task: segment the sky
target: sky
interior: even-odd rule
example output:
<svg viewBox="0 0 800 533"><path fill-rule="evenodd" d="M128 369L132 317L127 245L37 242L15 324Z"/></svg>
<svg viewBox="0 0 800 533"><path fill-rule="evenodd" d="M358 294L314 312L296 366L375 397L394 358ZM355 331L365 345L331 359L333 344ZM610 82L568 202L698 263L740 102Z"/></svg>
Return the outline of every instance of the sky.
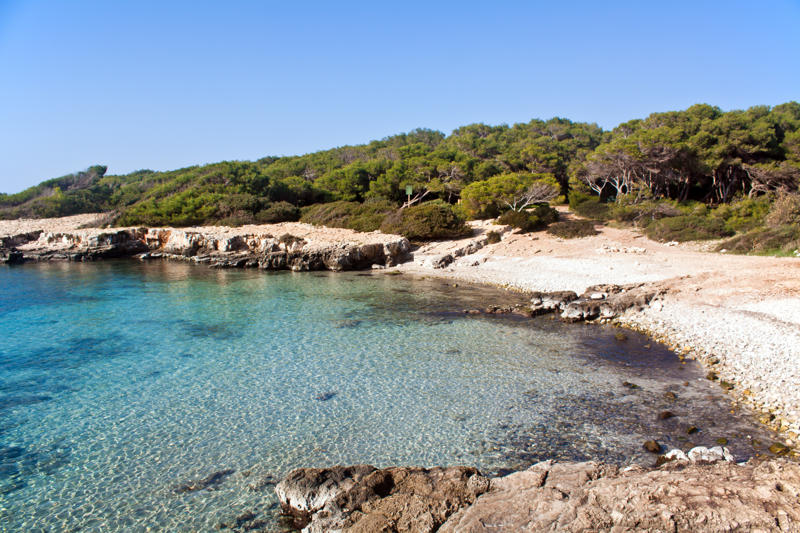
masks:
<svg viewBox="0 0 800 533"><path fill-rule="evenodd" d="M222 160L251 160L270 155L295 155L348 144L357 144L422 127L449 132L469 123L509 124L558 116L611 128L621 122L659 111L683 109L702 101L728 110L800 100L800 0L655 2L449 1L358 2L306 1L84 1L0 0L0 192L14 193L41 181L104 163L115 175L143 168L166 170Z"/></svg>

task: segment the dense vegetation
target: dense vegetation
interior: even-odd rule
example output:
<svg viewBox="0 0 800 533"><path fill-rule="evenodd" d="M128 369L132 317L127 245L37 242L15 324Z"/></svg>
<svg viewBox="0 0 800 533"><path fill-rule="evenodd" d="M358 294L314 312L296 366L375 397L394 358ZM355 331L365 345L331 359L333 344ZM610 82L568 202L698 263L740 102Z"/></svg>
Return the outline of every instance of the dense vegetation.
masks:
<svg viewBox="0 0 800 533"><path fill-rule="evenodd" d="M741 240L735 250L764 251L758 232L768 228L773 250L791 245L787 240L775 249L776 235L793 235L798 222L786 215L779 224L777 209L793 212L800 182L800 104L792 102L773 107L759 106L742 111L725 112L708 105L695 105L683 111L657 113L621 124L612 131L559 118L496 126L475 124L458 128L447 136L440 132L422 129L357 146L349 146L293 157L267 157L254 162L225 162L164 172L143 170L122 176L107 175L103 166L48 181L17 194L0 195L0 218L61 216L86 212L113 211L118 225L157 225L230 224L301 220L362 230L401 228L415 233L442 236L463 232L463 218L504 217L519 227L540 228L547 224L539 207L547 202L568 200L574 210L591 218L641 226L652 237L664 240L725 237L755 232L750 240ZM432 224L446 224L420 232L420 216Z"/></svg>

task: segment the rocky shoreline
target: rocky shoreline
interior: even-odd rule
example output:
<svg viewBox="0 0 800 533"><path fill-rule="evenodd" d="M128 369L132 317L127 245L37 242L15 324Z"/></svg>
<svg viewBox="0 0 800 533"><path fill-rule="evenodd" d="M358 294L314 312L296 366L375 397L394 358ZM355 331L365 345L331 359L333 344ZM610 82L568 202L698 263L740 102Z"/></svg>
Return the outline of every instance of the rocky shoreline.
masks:
<svg viewBox="0 0 800 533"><path fill-rule="evenodd" d="M30 261L70 261L79 262L131 257L143 260L165 259L187 261L219 268L258 268L264 270L281 270L304 271L325 270L340 271L392 266L409 259L411 247L407 239L400 236L376 233L362 234L345 230L328 230L303 224L281 224L265 226L183 228L118 228L113 230L85 229L57 232L35 230L0 237L0 262L18 264Z"/></svg>
<svg viewBox="0 0 800 533"><path fill-rule="evenodd" d="M379 470L369 465L295 470L275 487L283 510L304 533L361 532L426 532L561 531L679 531L708 532L731 531L800 531L800 464L783 460L758 461L736 464L726 459L723 449L701 449L664 455L665 464L651 468L636 466L623 468L591 462L575 463L541 462L525 470L490 480L469 467L430 468L396 467Z"/></svg>
<svg viewBox="0 0 800 533"><path fill-rule="evenodd" d="M795 264L756 258L731 258L689 250L688 256L704 268L675 276L687 263L669 264L655 244L620 246L594 238L584 239L577 256L558 249L562 241L532 236L521 254L507 245L523 238L497 228L505 243L489 244L484 227L476 238L428 245L411 254L411 243L399 236L350 232L297 224L281 224L270 227L73 229L66 231L26 230L0 236L0 261L10 263L33 261L88 261L118 257L189 261L218 268L260 268L266 270L351 270L400 266L390 271L493 285L525 292L530 296L530 304L463 310L470 314L518 313L529 317L551 313L563 320L609 322L643 332L672 347L682 356L697 357L732 398L763 410L762 422L785 433L787 445L794 446L800 432L800 395L796 347L800 345L800 318L791 303L785 316L770 315L762 286L749 286L734 275L755 277L755 270L780 287L776 295L784 299L798 290L791 282L798 270ZM527 470L490 480L468 467L426 469L405 467L377 470L369 466L305 469L291 473L277 490L284 509L309 531L476 531L556 529L574 531L587 529L685 531L754 530L800 531L797 499L800 494L800 466L786 459L754 460L739 465L729 464L722 449L714 461L695 461L678 451L666 455L659 467L619 467L594 463L540 463ZM308 503L297 504L301 489L286 487L303 478ZM729 298L731 280L737 281L738 301ZM775 455L794 455L788 446L775 451ZM750 273L734 270L737 265L752 265ZM593 247L601 257L587 259ZM601 283L605 279L628 283Z"/></svg>

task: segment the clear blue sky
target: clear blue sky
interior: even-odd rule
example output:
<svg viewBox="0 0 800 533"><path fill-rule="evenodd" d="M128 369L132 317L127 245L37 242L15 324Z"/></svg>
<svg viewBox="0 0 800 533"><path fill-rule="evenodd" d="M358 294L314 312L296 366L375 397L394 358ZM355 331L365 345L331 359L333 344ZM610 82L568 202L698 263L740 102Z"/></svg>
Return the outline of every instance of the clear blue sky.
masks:
<svg viewBox="0 0 800 533"><path fill-rule="evenodd" d="M612 128L621 121L704 102L730 109L800 100L800 1L540 2L535 1L451 2L215 1L75 1L0 0L0 192L16 192L39 181L103 163L115 174L142 168L164 170L205 162L304 153L346 144L356 144L422 126L448 132L460 125L478 122L497 124L560 116Z"/></svg>

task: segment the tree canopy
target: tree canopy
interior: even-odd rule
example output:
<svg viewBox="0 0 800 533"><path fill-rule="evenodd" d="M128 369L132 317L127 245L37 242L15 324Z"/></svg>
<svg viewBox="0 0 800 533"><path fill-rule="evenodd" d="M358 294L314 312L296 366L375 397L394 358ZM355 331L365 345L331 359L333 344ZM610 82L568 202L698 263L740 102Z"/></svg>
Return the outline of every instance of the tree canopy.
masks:
<svg viewBox="0 0 800 533"><path fill-rule="evenodd" d="M229 161L162 172L142 170L125 175L107 175L103 165L44 182L20 193L0 196L0 218L61 216L85 212L116 211L116 224L183 225L206 223L238 224L269 219L277 212L293 212L283 202L299 207L336 201L354 202L381 201L399 206L432 200L453 204L462 199L474 203L477 211L516 209L532 183L550 183L565 195L575 188L591 190L604 199L634 197L702 200L711 204L725 203L737 196L754 196L770 191L796 192L800 181L800 103L791 102L773 107L761 106L727 112L702 103L681 111L658 113L621 124L609 132L598 126L559 118L507 125L469 124L448 134L423 128L357 146L345 146L299 156L263 158L253 162ZM413 189L410 203L406 193L407 185Z"/></svg>

